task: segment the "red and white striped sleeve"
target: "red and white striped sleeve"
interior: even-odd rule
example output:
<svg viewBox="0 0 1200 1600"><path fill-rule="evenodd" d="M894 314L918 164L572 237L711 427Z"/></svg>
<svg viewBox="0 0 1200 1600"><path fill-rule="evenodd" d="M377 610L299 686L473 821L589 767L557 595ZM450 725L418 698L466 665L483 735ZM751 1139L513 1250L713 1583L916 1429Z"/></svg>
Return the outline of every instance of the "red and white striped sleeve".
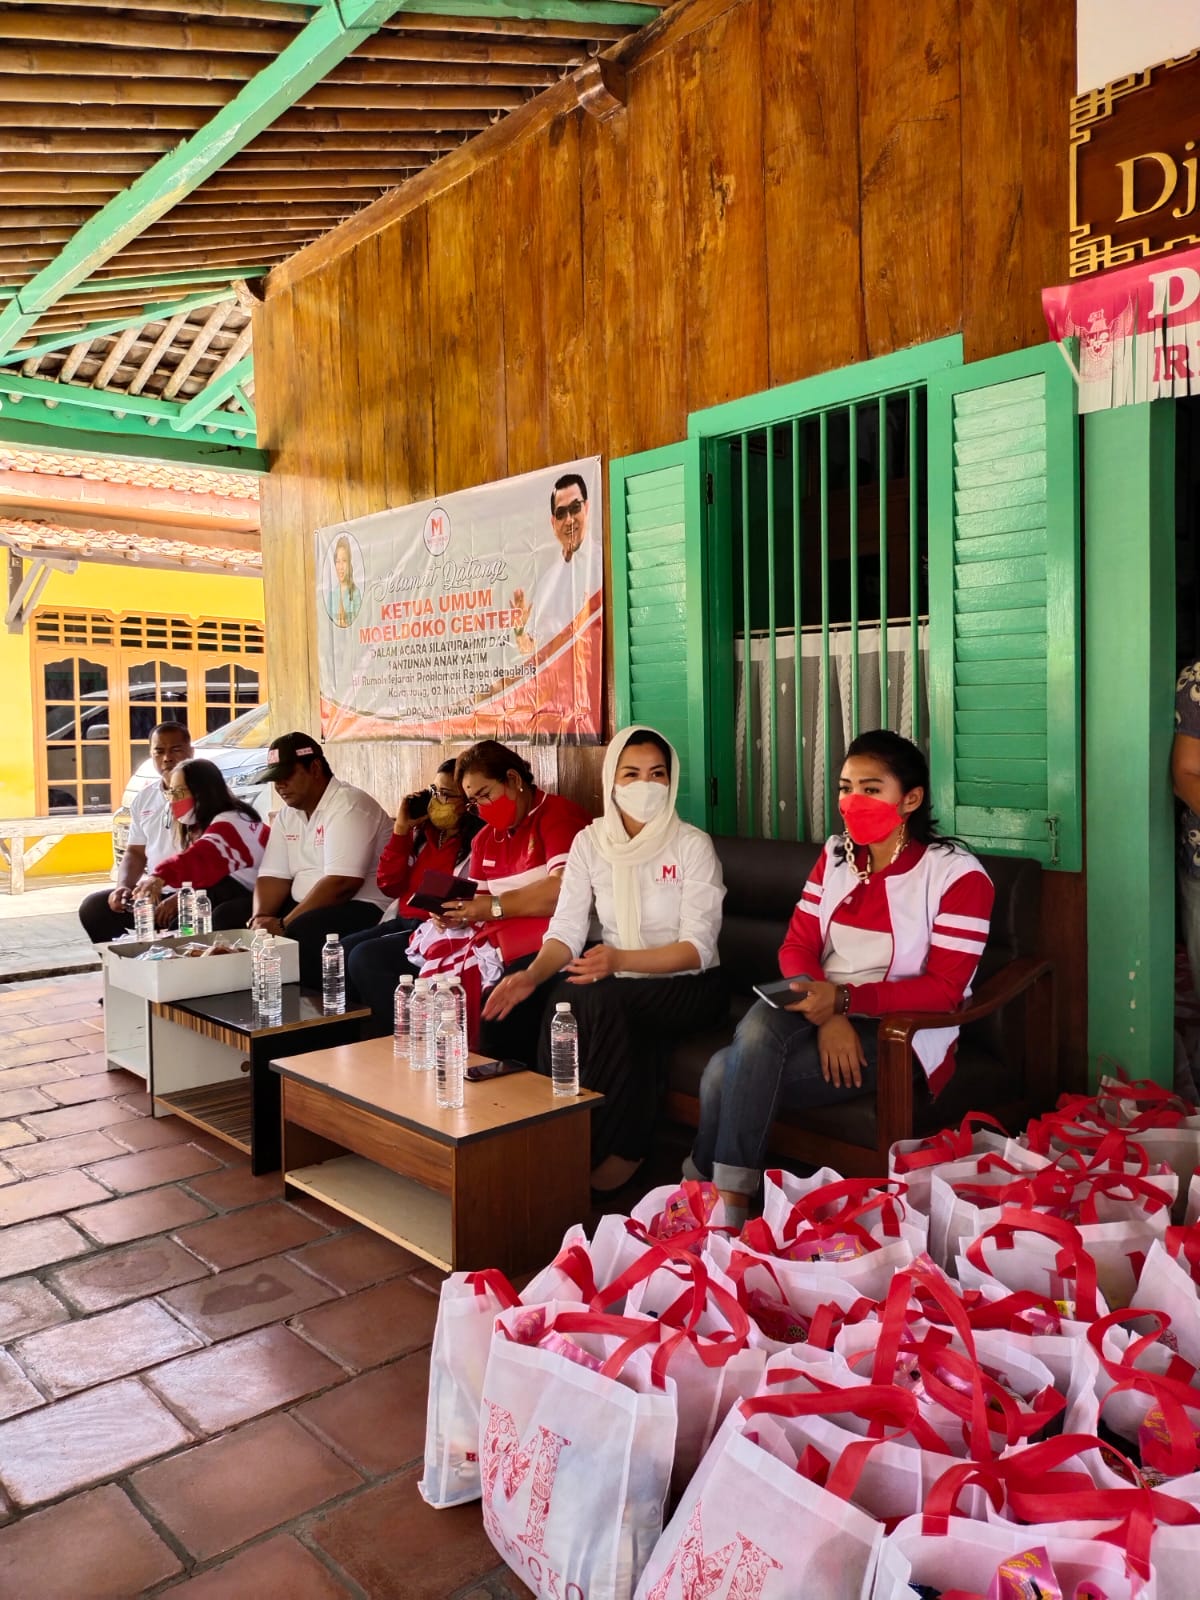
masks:
<svg viewBox="0 0 1200 1600"><path fill-rule="evenodd" d="M235 812L225 812L216 817L203 834L188 847L157 864L154 874L169 886L178 888L188 881L197 888L209 889L227 877L256 867L262 859L269 830L265 824Z"/></svg>
<svg viewBox="0 0 1200 1600"><path fill-rule="evenodd" d="M790 921L787 933L779 952L780 975L789 978L802 976L814 979L823 979L822 953L823 947L819 915L828 850L824 849L818 859L806 883Z"/></svg>
<svg viewBox="0 0 1200 1600"><path fill-rule="evenodd" d="M944 1012L957 1008L974 976L987 943L995 888L983 870L971 870L958 877L942 895L931 930L930 948L923 972L919 976L851 986L851 1008L855 1013L878 1016L897 1011Z"/></svg>

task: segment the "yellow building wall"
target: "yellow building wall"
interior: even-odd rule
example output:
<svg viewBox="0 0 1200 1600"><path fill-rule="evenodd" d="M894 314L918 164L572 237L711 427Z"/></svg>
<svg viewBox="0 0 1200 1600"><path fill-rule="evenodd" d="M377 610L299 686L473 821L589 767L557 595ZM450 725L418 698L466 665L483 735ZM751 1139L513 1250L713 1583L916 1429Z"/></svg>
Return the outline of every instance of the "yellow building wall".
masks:
<svg viewBox="0 0 1200 1600"><path fill-rule="evenodd" d="M262 580L212 574L133 569L83 562L74 574L53 572L40 597L39 606L80 608L118 613L143 611L177 616L264 620ZM34 692L30 630L15 635L0 628L0 725L0 819L38 815L34 754ZM30 872L30 876L107 871L113 862L110 841L105 834L63 838Z"/></svg>

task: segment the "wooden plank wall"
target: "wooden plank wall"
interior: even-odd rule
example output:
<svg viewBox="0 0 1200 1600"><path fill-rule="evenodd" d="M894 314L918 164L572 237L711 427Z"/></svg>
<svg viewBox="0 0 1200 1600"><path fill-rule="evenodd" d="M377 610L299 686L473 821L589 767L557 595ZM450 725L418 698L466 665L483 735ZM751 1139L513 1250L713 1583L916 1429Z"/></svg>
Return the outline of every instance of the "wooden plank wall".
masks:
<svg viewBox="0 0 1200 1600"><path fill-rule="evenodd" d="M1067 206L1066 115L1074 77L1074 0L855 0L690 0L627 50L627 107L601 123L556 89L560 112L484 156L425 174L411 202L402 191L378 205L383 226L332 235L277 274L255 323L259 429L275 460L263 492L262 527L275 727L316 724L316 638L310 627L314 529L328 523L596 452L608 459L682 438L690 411L961 330L968 361L1044 340L1039 290L1062 277ZM1054 940L1063 964L1063 1014L1076 1076L1084 1037L1083 878L1051 875L1046 926L1077 928L1077 940ZM397 744L339 746L336 767L388 803L429 776L432 752ZM530 751L540 779L598 805L596 751Z"/></svg>

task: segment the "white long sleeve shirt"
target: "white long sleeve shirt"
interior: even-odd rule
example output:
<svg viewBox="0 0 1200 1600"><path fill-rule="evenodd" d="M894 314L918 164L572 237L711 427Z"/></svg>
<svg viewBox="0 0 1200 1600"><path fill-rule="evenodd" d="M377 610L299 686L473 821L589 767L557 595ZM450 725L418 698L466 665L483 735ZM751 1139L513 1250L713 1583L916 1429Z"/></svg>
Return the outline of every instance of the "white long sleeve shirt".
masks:
<svg viewBox="0 0 1200 1600"><path fill-rule="evenodd" d="M656 949L682 940L692 943L699 954L701 971L719 965L717 946L725 890L721 865L708 834L683 822L671 843L656 857L638 867L643 947ZM580 954L588 940L594 911L603 943L619 949L611 865L596 850L586 830L574 839L566 865L556 909L545 936L566 945L574 958ZM679 973L654 976L683 976ZM649 976L629 973L621 976Z"/></svg>

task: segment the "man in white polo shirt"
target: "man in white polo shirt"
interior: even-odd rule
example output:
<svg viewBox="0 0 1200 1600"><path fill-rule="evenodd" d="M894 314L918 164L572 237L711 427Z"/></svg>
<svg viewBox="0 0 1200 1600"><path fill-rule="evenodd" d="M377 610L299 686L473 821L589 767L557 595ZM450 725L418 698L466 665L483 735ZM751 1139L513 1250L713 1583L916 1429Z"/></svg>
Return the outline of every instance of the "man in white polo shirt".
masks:
<svg viewBox="0 0 1200 1600"><path fill-rule="evenodd" d="M321 952L327 933L352 933L377 924L390 899L376 885L376 865L392 831L392 818L368 793L335 779L316 739L296 731L275 740L268 753L269 764L257 781L273 783L283 805L274 819L255 888L251 925L299 942L300 982L308 988L321 987Z"/></svg>
<svg viewBox="0 0 1200 1600"><path fill-rule="evenodd" d="M150 737L150 757L159 777L139 790L130 804L131 818L126 847L118 869L116 886L111 890L100 890L86 897L79 907L79 918L92 943L107 943L133 928L132 893L138 880L179 848L174 841L169 796L169 777L177 765L194 757L191 736L185 724L172 721L155 726ZM174 927L178 905L174 891L161 897L156 908L156 926Z"/></svg>

